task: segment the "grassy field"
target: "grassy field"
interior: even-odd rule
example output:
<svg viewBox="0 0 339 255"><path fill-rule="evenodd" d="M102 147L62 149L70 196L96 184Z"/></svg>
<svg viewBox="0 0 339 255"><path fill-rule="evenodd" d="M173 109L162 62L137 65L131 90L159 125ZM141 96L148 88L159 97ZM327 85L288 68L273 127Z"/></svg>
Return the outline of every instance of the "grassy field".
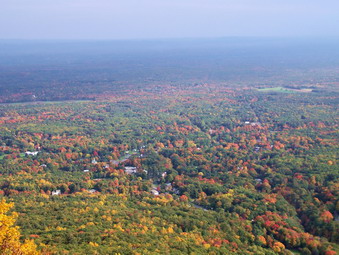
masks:
<svg viewBox="0 0 339 255"><path fill-rule="evenodd" d="M265 92L276 92L285 93L289 93L304 92L302 93L312 92L312 89L305 88L301 89L293 89L282 87L274 87L270 88L262 88L258 89L258 91Z"/></svg>
<svg viewBox="0 0 339 255"><path fill-rule="evenodd" d="M264 88L258 89L258 91L265 92L273 92L288 93L295 93L295 91L293 90L282 87L273 87L271 88Z"/></svg>

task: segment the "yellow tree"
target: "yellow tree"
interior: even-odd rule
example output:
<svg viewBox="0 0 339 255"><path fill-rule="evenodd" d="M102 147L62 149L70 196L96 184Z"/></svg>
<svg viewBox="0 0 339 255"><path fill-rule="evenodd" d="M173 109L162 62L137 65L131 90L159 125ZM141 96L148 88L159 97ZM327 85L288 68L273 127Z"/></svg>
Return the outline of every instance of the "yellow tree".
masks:
<svg viewBox="0 0 339 255"><path fill-rule="evenodd" d="M20 237L19 227L15 226L14 225L18 214L14 212L10 214L7 212L13 207L13 203L6 203L3 198L0 202L0 254L7 255L37 255L41 253L36 250L35 242L30 240L26 240L22 244L19 239Z"/></svg>

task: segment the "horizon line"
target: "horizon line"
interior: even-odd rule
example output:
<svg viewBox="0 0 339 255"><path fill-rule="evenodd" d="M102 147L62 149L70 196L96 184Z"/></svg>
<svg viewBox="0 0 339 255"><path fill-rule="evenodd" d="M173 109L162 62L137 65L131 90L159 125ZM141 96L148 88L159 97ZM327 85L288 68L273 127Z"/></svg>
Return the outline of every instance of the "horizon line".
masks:
<svg viewBox="0 0 339 255"><path fill-rule="evenodd" d="M232 36L200 37L165 37L143 38L0 38L0 41L14 41L18 42L20 41L25 42L23 41L32 42L98 42L121 41L166 41L187 40L211 40L234 39L317 39L321 40L326 39L339 39L339 35L320 36L310 35L305 35L297 36L293 35L289 36L284 35L282 36L265 36L241 35Z"/></svg>

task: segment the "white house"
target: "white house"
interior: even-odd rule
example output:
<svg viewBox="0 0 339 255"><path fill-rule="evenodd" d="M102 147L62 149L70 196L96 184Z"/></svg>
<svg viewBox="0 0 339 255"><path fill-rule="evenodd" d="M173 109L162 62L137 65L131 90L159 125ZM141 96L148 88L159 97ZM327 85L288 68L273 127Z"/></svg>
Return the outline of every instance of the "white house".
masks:
<svg viewBox="0 0 339 255"><path fill-rule="evenodd" d="M136 167L126 166L125 168L125 172L128 174L133 174L137 172L137 168Z"/></svg>
<svg viewBox="0 0 339 255"><path fill-rule="evenodd" d="M152 188L151 192L153 195L158 196L159 194L159 192L157 190L153 189Z"/></svg>
<svg viewBox="0 0 339 255"><path fill-rule="evenodd" d="M54 190L56 191L52 191L52 196L57 195L61 195L61 190Z"/></svg>
<svg viewBox="0 0 339 255"><path fill-rule="evenodd" d="M25 155L29 156L27 155L35 156L40 152L38 151L33 151L35 152L27 151L26 150Z"/></svg>

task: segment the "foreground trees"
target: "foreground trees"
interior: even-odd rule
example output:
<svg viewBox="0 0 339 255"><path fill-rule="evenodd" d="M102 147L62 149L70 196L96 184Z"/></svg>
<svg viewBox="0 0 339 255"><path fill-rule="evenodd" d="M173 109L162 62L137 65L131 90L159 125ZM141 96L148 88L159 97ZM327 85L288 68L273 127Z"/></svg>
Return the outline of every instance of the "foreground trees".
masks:
<svg viewBox="0 0 339 255"><path fill-rule="evenodd" d="M7 203L3 198L0 202L0 254L17 255L37 255L41 253L37 251L37 247L32 240L25 240L22 244L20 240L20 236L19 227L15 226L15 222L17 217L17 213L13 212L9 214L9 210L13 207L13 203Z"/></svg>

